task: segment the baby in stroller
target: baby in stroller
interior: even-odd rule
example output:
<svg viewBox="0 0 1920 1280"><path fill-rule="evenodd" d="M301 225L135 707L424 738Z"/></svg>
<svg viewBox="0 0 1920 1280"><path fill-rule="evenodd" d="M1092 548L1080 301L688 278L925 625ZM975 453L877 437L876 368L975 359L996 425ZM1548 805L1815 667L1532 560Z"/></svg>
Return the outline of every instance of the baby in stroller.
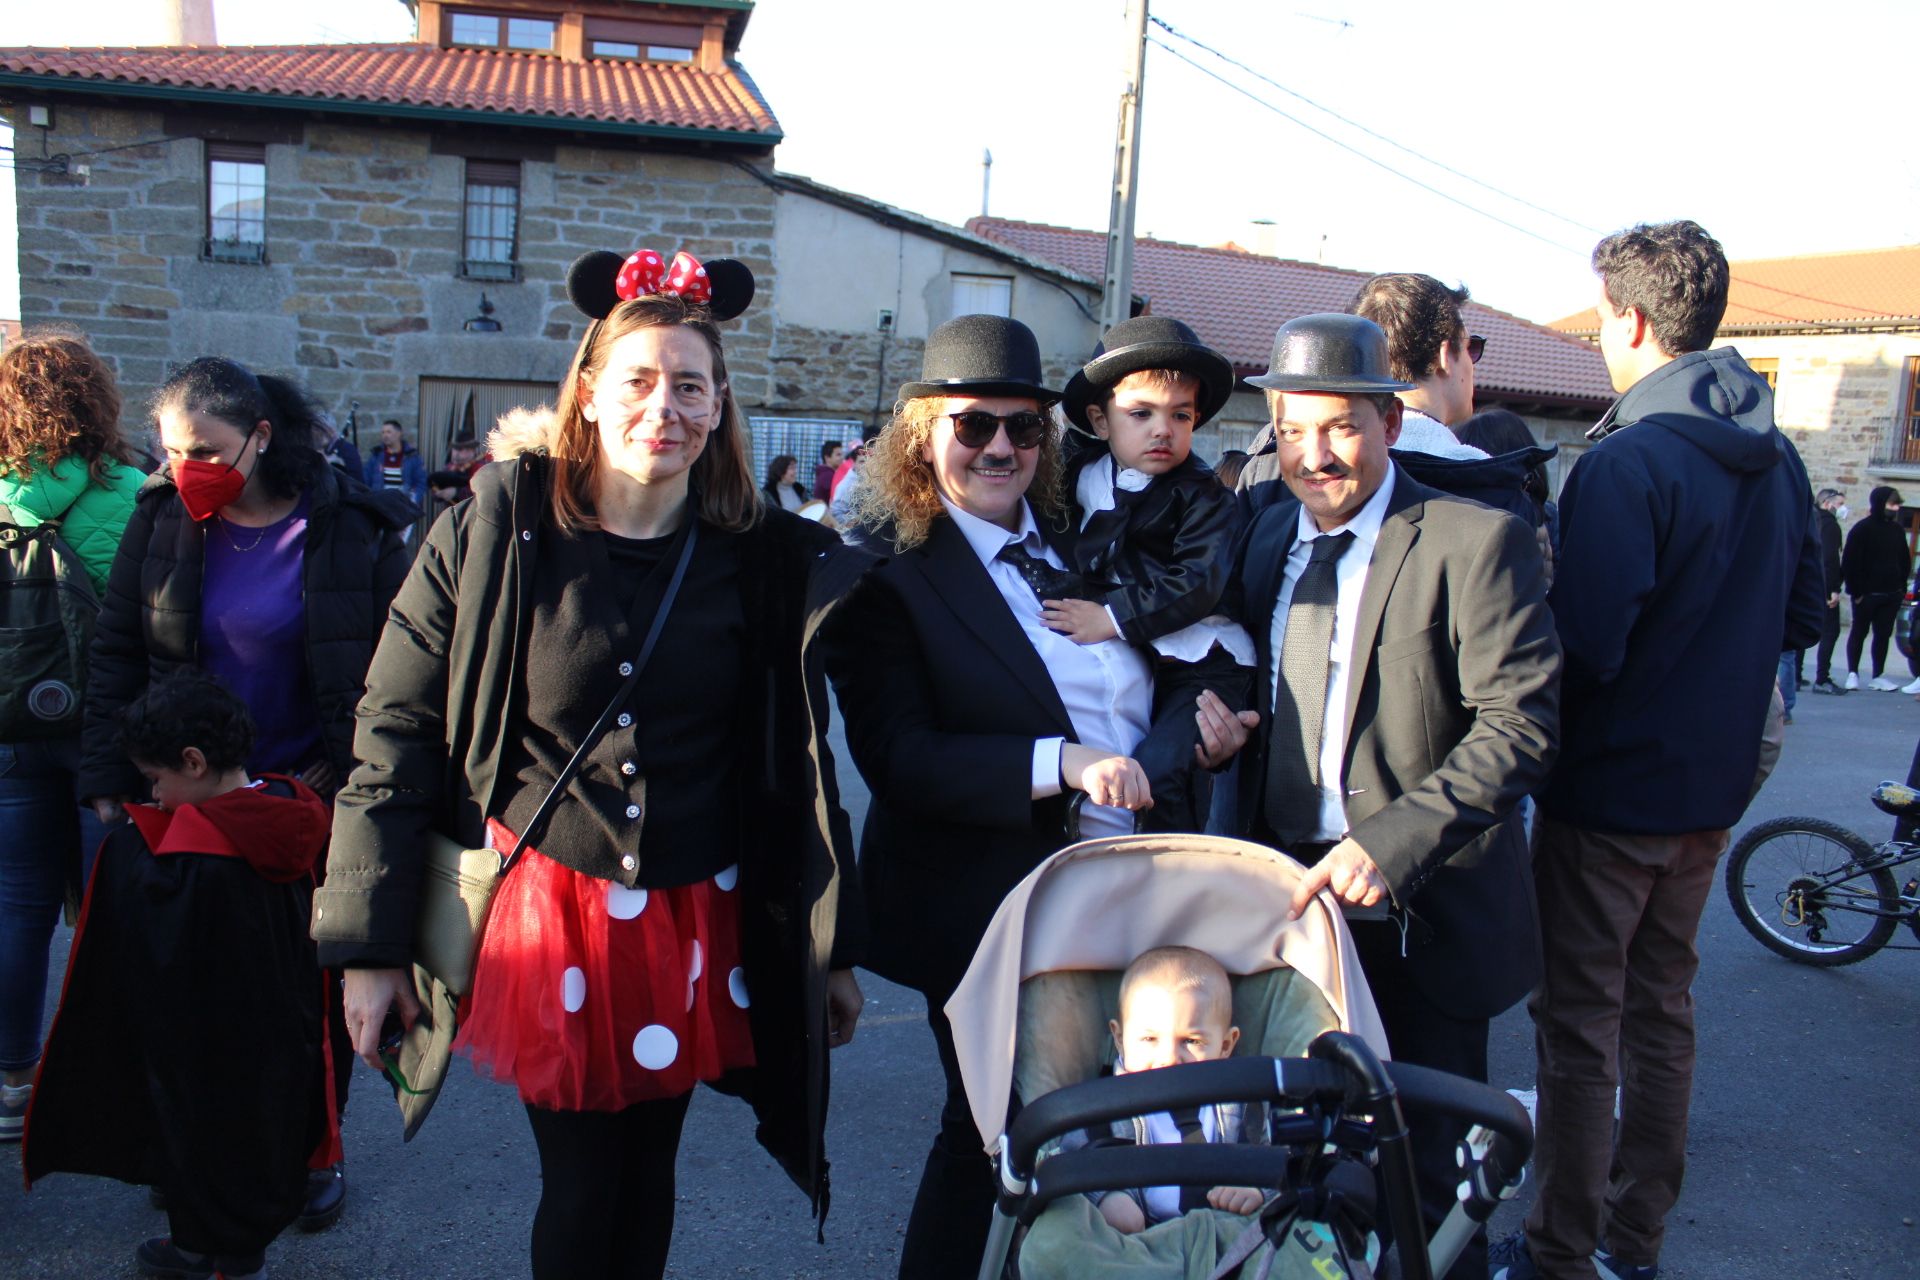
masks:
<svg viewBox="0 0 1920 1280"><path fill-rule="evenodd" d="M1133 961L1120 982L1119 1017L1108 1022L1116 1053L1115 1074L1132 1074L1182 1063L1229 1058L1241 1033L1233 1024L1232 988L1226 970L1204 951L1182 945L1151 949ZM1266 1108L1262 1104L1218 1103L1114 1121L1103 1130L1082 1130L1062 1138L1062 1151L1081 1147L1204 1142L1265 1144L1267 1140ZM1265 1198L1260 1189L1245 1187L1186 1188L1165 1186L1087 1192L1109 1226L1129 1235L1203 1205L1242 1215L1257 1212Z"/></svg>
<svg viewBox="0 0 1920 1280"><path fill-rule="evenodd" d="M981 1280L1356 1280L1388 1274L1423 1280L1446 1269L1472 1231L1515 1186L1532 1141L1524 1110L1502 1091L1416 1067L1383 1064L1387 1043L1337 904L1322 893L1295 919L1286 910L1303 871L1274 849L1220 837L1155 833L1084 842L1055 853L1009 893L986 931L967 974L945 1008L978 1131L999 1170L1000 1190L979 1274ZM1463 1202L1431 1241L1421 1224L1403 1107L1452 1114L1489 1129L1462 1158ZM1181 994L1181 980L1152 976L1167 949L1205 960L1206 980ZM1172 1052L1135 1059L1129 1039L1167 1020L1180 1032ZM1144 991L1182 995L1157 1018L1146 1016ZM1375 1227L1389 1225L1406 1247L1384 1255ZM1193 1109L1199 1133L1189 1141L1174 1116ZM1174 1003L1198 1005L1172 1018ZM1213 993L1228 990L1228 1013Z"/></svg>

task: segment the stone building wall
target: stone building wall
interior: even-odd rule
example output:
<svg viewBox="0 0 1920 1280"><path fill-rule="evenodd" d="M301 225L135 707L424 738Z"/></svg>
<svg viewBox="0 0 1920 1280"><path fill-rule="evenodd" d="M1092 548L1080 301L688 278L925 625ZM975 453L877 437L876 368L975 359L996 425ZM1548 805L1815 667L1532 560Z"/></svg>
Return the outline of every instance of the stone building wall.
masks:
<svg viewBox="0 0 1920 1280"><path fill-rule="evenodd" d="M460 279L465 162L424 129L308 121L284 126L297 141L267 144L266 265L203 261L206 209L204 145L200 136L169 136L162 111L62 103L47 143L53 152L92 152L86 177L17 172L22 318L28 329L57 324L84 332L114 364L127 402L126 425L143 426L145 402L173 365L203 354L224 354L260 370L293 374L343 419L349 402L358 399L365 423L391 415L413 424L421 376L558 382L586 325L564 295L565 268L581 251L646 246L742 259L757 275L759 303L727 328L729 371L743 404L759 405L771 394L774 193L752 175L722 160L637 148L536 143L544 158L522 160L519 283ZM500 333L464 333L484 290L497 309Z"/></svg>
<svg viewBox="0 0 1920 1280"><path fill-rule="evenodd" d="M1867 491L1876 484L1920 481L1920 462L1903 462L1887 458L1896 420L1906 415L1906 361L1920 355L1920 334L1834 334L1725 337L1719 345L1734 345L1749 360L1776 360L1775 420L1798 447L1814 489L1832 486L1845 492L1854 513L1865 513Z"/></svg>

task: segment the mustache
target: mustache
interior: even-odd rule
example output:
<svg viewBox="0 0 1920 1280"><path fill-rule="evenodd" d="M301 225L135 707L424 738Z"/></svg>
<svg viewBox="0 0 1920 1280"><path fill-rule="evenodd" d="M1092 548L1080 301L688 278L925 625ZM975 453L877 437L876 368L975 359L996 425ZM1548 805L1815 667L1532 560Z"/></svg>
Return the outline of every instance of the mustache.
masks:
<svg viewBox="0 0 1920 1280"><path fill-rule="evenodd" d="M1331 461L1319 469L1307 469L1303 468L1296 472L1296 478L1307 479L1318 477L1335 478L1340 478L1350 474L1351 470L1347 465L1338 461Z"/></svg>
<svg viewBox="0 0 1920 1280"><path fill-rule="evenodd" d="M975 461L974 466L997 469L1015 467L1017 459L1013 454L1003 455L989 455L983 454Z"/></svg>

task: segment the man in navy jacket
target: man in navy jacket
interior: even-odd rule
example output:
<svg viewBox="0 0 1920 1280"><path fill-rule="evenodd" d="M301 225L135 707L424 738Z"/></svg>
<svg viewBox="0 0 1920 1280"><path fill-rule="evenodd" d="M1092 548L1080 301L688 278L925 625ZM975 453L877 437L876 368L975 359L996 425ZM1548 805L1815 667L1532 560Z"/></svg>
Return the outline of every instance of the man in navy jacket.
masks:
<svg viewBox="0 0 1920 1280"><path fill-rule="evenodd" d="M1719 854L1751 797L1779 653L1816 642L1826 593L1807 474L1791 443L1774 427L1770 387L1730 348L1708 350L1725 310L1729 273L1720 245L1695 223L1683 221L1616 232L1595 249L1601 348L1620 399L1588 436L1597 443L1573 468L1559 502L1563 545L1550 601L1565 652L1560 758L1540 800L1534 856L1546 972L1530 1003L1540 1047L1537 1201L1508 1276L1596 1277L1595 1254L1619 1276L1650 1277L1682 1179L1694 1058L1691 982L1699 964L1694 941ZM1624 1081L1618 1142L1614 1140L1615 1083Z"/></svg>

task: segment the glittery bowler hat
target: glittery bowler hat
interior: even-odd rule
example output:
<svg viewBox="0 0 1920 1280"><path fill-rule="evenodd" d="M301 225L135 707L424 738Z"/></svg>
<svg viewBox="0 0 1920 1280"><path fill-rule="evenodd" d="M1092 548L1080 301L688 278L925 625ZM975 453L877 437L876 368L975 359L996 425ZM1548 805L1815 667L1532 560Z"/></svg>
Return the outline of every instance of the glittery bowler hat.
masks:
<svg viewBox="0 0 1920 1280"><path fill-rule="evenodd" d="M1276 332L1269 372L1247 380L1251 385L1270 390L1364 395L1387 393L1410 389L1413 384L1391 377L1388 344L1384 331L1370 320L1342 312L1306 315L1287 322Z"/></svg>
<svg viewBox="0 0 1920 1280"><path fill-rule="evenodd" d="M900 400L932 396L1020 396L1055 402L1061 392L1045 387L1037 340L1029 327L1011 318L988 315L963 315L940 325L927 337L920 380L902 385Z"/></svg>
<svg viewBox="0 0 1920 1280"><path fill-rule="evenodd" d="M1063 409L1072 424L1083 432L1092 431L1086 415L1088 406L1104 398L1118 382L1132 373L1156 368L1189 373L1201 383L1195 426L1202 425L1221 409L1233 391L1234 377L1231 364L1224 355L1203 344L1191 327L1172 317L1145 315L1125 320L1107 332L1087 365L1070 379L1064 391Z"/></svg>

